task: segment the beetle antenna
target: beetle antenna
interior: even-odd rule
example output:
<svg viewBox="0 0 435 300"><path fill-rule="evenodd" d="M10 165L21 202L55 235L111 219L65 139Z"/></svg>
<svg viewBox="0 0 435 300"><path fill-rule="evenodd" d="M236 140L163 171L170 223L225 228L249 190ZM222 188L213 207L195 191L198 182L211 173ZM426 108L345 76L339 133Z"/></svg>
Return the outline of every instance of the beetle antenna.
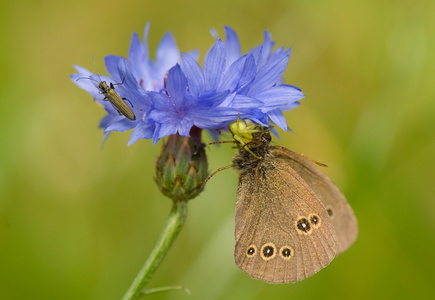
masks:
<svg viewBox="0 0 435 300"><path fill-rule="evenodd" d="M81 78L77 78L76 81L83 79L86 79L94 81L98 83L100 83L96 80L88 77L79 77Z"/></svg>
<svg viewBox="0 0 435 300"><path fill-rule="evenodd" d="M96 73L96 75L98 75L100 82L102 81L100 77L100 73L99 75L96 64L94 58L93 54L92 56L92 59L95 67Z"/></svg>

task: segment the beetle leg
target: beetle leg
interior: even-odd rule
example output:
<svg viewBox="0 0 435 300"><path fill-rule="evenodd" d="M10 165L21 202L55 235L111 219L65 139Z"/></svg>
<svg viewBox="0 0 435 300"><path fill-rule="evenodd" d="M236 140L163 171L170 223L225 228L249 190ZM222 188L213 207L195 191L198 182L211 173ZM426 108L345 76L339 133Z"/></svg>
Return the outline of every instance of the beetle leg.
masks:
<svg viewBox="0 0 435 300"><path fill-rule="evenodd" d="M117 83L113 84L111 82L111 88L114 89L114 86L121 85L123 84L126 77L127 76L124 76L121 83Z"/></svg>
<svg viewBox="0 0 435 300"><path fill-rule="evenodd" d="M134 107L131 102L131 101L126 98L121 98L125 101L128 101L132 108Z"/></svg>
<svg viewBox="0 0 435 300"><path fill-rule="evenodd" d="M126 98L121 98L125 101L128 101L130 104L132 108L134 108L133 104L132 105L131 101ZM142 111L142 109L136 109L136 108L134 109Z"/></svg>

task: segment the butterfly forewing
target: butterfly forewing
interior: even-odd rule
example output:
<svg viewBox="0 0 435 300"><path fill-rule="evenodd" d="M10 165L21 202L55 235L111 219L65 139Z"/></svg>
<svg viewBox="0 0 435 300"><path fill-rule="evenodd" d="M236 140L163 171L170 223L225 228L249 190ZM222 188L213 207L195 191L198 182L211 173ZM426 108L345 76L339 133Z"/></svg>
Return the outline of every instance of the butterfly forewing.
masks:
<svg viewBox="0 0 435 300"><path fill-rule="evenodd" d="M335 257L337 245L334 228L325 208L314 192L284 159L272 159L268 154L262 161L258 160L259 168L239 169L239 184L236 207L235 230L236 247L234 256L237 266L251 276L272 283L296 282L312 275L327 265Z"/></svg>
<svg viewBox="0 0 435 300"><path fill-rule="evenodd" d="M280 146L272 146L269 148L272 159L279 158L283 159L297 172L316 194L325 206L329 214L336 232L338 244L337 254L343 252L355 241L358 234L358 228L357 221L352 209L344 196L330 179L323 173L307 158L287 148Z"/></svg>

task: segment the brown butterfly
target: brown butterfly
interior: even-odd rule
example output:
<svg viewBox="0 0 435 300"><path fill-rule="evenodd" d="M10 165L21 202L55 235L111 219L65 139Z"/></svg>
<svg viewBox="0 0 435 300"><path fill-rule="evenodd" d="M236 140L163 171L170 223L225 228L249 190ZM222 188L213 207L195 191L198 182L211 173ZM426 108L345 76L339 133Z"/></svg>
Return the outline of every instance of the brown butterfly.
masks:
<svg viewBox="0 0 435 300"><path fill-rule="evenodd" d="M255 125L249 126L239 120L229 126L231 132L240 146L239 152L234 157L232 166L239 175L235 220L235 247L234 258L238 267L252 277L271 283L284 283L300 281L314 274L329 264L336 255L344 251L355 241L358 232L356 219L352 210L343 195L328 177L324 174L306 157L284 147L271 145L270 128Z"/></svg>

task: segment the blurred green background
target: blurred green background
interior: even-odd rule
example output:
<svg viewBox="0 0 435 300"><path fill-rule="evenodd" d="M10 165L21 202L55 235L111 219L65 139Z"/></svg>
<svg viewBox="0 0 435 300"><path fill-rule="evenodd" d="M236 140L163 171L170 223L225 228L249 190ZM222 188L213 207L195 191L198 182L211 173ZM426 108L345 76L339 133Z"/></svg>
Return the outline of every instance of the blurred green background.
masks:
<svg viewBox="0 0 435 300"><path fill-rule="evenodd" d="M285 115L295 134L281 132L281 144L329 165L325 170L344 192L358 217L360 232L357 242L317 275L295 284L271 285L252 279L236 268L233 259L233 222L237 179L231 169L215 176L201 195L190 203L188 220L181 234L148 287L182 285L189 288L192 294L175 291L148 297L154 299L425 299L435 295L435 173L434 169L435 137L435 33L435 1L347 1L343 0L295 1L92 1L2 1L0 13L0 139L0 299L120 299L149 254L165 222L171 203L158 190L153 181L155 159L162 145L142 140L127 148L130 133L114 133L100 150L102 135L96 126L105 112L93 103L89 94L75 86L69 79L74 63L93 70L92 54L101 73L105 74L103 58L109 54L126 56L133 30L141 36L146 22L151 21L150 42L152 54L165 31L172 31L182 52L199 48L202 56L214 42L208 30L214 27L223 37L223 25L229 25L237 31L244 51L263 42L263 30L269 30L278 46L292 47L292 56L285 77L286 82L301 87L307 96L299 107ZM226 145L207 147L211 171L230 164L235 150Z"/></svg>

